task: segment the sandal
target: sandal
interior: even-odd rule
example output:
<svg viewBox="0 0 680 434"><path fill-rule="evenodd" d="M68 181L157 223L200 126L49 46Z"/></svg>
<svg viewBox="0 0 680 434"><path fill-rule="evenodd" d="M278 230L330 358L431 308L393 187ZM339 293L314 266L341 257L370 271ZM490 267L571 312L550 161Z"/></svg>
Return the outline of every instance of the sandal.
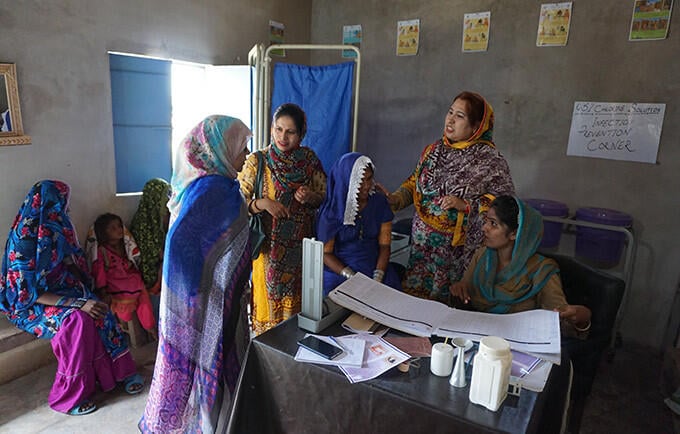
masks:
<svg viewBox="0 0 680 434"><path fill-rule="evenodd" d="M77 415L75 416L85 415L89 414L98 409L95 403L89 400L86 400L77 405L67 412L70 415Z"/></svg>
<svg viewBox="0 0 680 434"><path fill-rule="evenodd" d="M134 374L124 380L124 384L125 390L128 394L133 395L140 393L143 389L144 385L144 381L143 377L139 374Z"/></svg>

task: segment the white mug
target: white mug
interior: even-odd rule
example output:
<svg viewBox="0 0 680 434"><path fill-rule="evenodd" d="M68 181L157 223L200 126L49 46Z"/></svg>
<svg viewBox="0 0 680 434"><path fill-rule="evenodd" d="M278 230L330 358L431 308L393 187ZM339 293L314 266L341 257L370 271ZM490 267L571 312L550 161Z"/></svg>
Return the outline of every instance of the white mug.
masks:
<svg viewBox="0 0 680 434"><path fill-rule="evenodd" d="M452 373L454 354L454 348L450 345L446 343L437 343L432 346L430 369L433 374L439 376L448 376Z"/></svg>

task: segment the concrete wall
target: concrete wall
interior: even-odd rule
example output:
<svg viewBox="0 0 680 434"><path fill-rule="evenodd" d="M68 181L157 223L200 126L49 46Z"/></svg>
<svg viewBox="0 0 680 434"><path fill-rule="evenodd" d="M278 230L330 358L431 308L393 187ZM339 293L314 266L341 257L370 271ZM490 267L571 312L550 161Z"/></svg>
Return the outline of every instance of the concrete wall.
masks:
<svg viewBox="0 0 680 434"><path fill-rule="evenodd" d="M378 179L392 189L410 174L422 149L441 135L444 115L453 96L462 90L476 90L488 98L496 112L495 143L508 160L519 196L559 200L568 204L572 212L581 205L614 208L631 214L635 220L635 236L639 244L633 284L622 327L623 338L660 346L679 276L680 250L679 202L674 189L680 186L680 126L679 122L680 32L671 31L680 24L677 10L672 18L670 37L663 41L627 42L633 2L616 0L575 1L568 46L538 49L535 43L541 1L527 0L502 1L484 0L431 0L426 2L365 0L314 0L312 12L312 43L341 43L343 25L363 24L359 133L359 150L376 158ZM578 100L589 101L667 103L657 165L565 156L573 103ZM461 53L463 13L491 11L490 45L486 53ZM415 57L395 57L397 20L421 19L420 51ZM335 63L339 56L314 55L313 63Z"/></svg>
<svg viewBox="0 0 680 434"><path fill-rule="evenodd" d="M309 42L311 0L294 0L283 3L266 0L210 0L189 2L177 0L114 1L98 0L67 0L51 1L28 0L19 2L0 1L0 62L16 63L24 129L32 138L32 145L0 148L0 242L4 246L7 230L30 186L40 179L62 179L72 187L71 215L82 237L97 215L106 211L117 213L129 222L138 204L138 197L115 197L115 176L108 51L114 51L210 64L246 64L249 49L258 42L269 42L269 19L285 23L285 42L300 43Z"/></svg>

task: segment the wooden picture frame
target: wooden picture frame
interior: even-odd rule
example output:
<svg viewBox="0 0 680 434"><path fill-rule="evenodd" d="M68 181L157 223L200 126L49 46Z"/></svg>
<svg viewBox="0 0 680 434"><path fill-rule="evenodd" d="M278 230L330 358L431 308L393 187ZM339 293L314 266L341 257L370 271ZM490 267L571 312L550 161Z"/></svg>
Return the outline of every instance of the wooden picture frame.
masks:
<svg viewBox="0 0 680 434"><path fill-rule="evenodd" d="M30 144L31 140L30 136L24 134L21 115L16 70L16 65L12 63L0 63L0 146L7 145L15 145Z"/></svg>

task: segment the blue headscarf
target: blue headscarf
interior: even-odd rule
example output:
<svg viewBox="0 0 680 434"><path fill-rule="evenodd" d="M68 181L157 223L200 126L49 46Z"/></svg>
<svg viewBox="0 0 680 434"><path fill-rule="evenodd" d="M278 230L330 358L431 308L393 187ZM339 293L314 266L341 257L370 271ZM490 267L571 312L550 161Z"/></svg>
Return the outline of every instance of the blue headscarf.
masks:
<svg viewBox="0 0 680 434"><path fill-rule="evenodd" d="M374 166L370 158L359 153L345 153L332 167L327 182L327 190L325 199L319 210L317 233L319 241L326 242L333 238L343 225L354 226L358 210L358 202L357 197L366 168Z"/></svg>
<svg viewBox="0 0 680 434"><path fill-rule="evenodd" d="M473 275L473 286L477 287L484 298L495 306L487 311L494 313L504 313L510 310L510 305L530 299L540 292L553 274L559 271L551 261L546 261L543 256L535 253L542 239L543 229L542 215L518 198L514 198L519 207L518 226L510 263L497 273L498 261L498 255L496 250L488 247L478 262Z"/></svg>

